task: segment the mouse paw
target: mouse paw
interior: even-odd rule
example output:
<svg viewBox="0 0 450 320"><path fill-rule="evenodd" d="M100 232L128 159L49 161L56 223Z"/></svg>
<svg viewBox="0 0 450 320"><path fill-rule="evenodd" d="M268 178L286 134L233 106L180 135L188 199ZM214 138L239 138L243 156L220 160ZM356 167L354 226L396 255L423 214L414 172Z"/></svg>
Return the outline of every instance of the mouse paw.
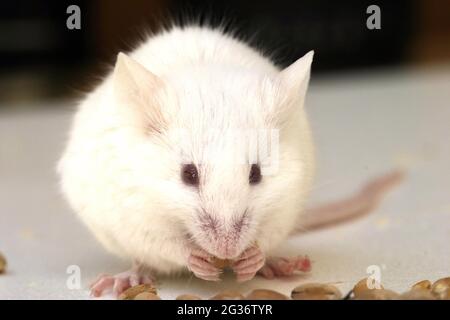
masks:
<svg viewBox="0 0 450 320"><path fill-rule="evenodd" d="M142 284L154 284L154 279L149 273L145 274L137 268L133 266L133 268L127 271L114 275L103 274L99 275L95 281L90 285L91 295L95 297L99 297L106 291L111 291L117 296L119 295L128 288Z"/></svg>
<svg viewBox="0 0 450 320"><path fill-rule="evenodd" d="M222 270L216 267L213 263L211 259L211 255L205 251L201 249L193 249L190 254L188 258L188 262L187 266L190 271L194 273L195 276L201 279L209 281L219 281Z"/></svg>
<svg viewBox="0 0 450 320"><path fill-rule="evenodd" d="M307 272L311 271L311 262L308 256L297 256L299 257L287 258L277 257L269 259L268 260L264 267L259 270L258 274L268 279L273 279L276 277L283 277L290 276L294 275L296 271Z"/></svg>
<svg viewBox="0 0 450 320"><path fill-rule="evenodd" d="M255 246L244 251L239 257L239 258L235 260L231 266L236 275L238 283L239 282L247 281L251 280L264 265L265 263L265 256L261 250Z"/></svg>

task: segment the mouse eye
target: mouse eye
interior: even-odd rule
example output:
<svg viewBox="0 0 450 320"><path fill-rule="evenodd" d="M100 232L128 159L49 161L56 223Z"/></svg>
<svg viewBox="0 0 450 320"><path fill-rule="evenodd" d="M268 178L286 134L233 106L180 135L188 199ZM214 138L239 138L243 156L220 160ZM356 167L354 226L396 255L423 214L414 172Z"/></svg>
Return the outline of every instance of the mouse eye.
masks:
<svg viewBox="0 0 450 320"><path fill-rule="evenodd" d="M249 176L249 183L252 184L256 184L260 182L262 178L261 174L261 170L259 165L255 164L254 163L251 167L251 168Z"/></svg>
<svg viewBox="0 0 450 320"><path fill-rule="evenodd" d="M192 185L197 186L199 183L199 178L197 169L195 165L193 164L187 164L182 167L181 173L181 177L183 182L188 185Z"/></svg>

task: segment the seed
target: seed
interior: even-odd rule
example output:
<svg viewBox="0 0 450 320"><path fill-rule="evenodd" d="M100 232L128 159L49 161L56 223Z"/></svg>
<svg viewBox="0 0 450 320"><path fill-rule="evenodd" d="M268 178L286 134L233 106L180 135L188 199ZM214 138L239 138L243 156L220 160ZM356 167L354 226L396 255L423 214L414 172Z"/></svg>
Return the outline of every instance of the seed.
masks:
<svg viewBox="0 0 450 320"><path fill-rule="evenodd" d="M342 299L342 295L340 291L336 287L332 285L324 284L311 283L307 284L301 285L293 289L291 293L291 298L295 300L335 300Z"/></svg>
<svg viewBox="0 0 450 320"><path fill-rule="evenodd" d="M215 257L211 258L213 259L212 262L215 267L221 269L223 269L229 266L230 262L229 260L225 259L220 259Z"/></svg>
<svg viewBox="0 0 450 320"><path fill-rule="evenodd" d="M155 296L157 293L156 288L150 285L146 284L142 284L140 285L134 286L129 288L119 295L119 299L122 300L132 300L138 295L145 292L154 294Z"/></svg>
<svg viewBox="0 0 450 320"><path fill-rule="evenodd" d="M136 295L133 300L161 300L159 296L150 292L143 292Z"/></svg>
<svg viewBox="0 0 450 320"><path fill-rule="evenodd" d="M176 299L177 300L203 300L199 297L194 295L186 294L181 294L183 295L179 295Z"/></svg>
<svg viewBox="0 0 450 320"><path fill-rule="evenodd" d="M272 290L264 289L256 289L246 296L245 300L288 300L288 297L278 292Z"/></svg>
<svg viewBox="0 0 450 320"><path fill-rule="evenodd" d="M4 273L6 269L7 263L6 259L0 252L0 274Z"/></svg>
<svg viewBox="0 0 450 320"><path fill-rule="evenodd" d="M399 298L401 300L434 300L436 299L430 291L430 290L422 288L413 288L413 289L407 292L400 295Z"/></svg>
<svg viewBox="0 0 450 320"><path fill-rule="evenodd" d="M222 269L224 269L230 266L230 264L234 261L227 259L222 259L215 257L211 257L211 261L213 265L217 268ZM253 246L256 247L258 247L258 245L256 241Z"/></svg>
<svg viewBox="0 0 450 320"><path fill-rule="evenodd" d="M354 286L353 291L354 297L356 298L361 294L362 294L367 291L374 291L384 289L382 285L375 281L368 278L365 278L361 280ZM370 284L371 288L368 287L368 281Z"/></svg>
<svg viewBox="0 0 450 320"><path fill-rule="evenodd" d="M355 294L354 300L393 300L398 298L400 296L395 292L390 290L384 289L369 289L367 290L358 292L358 295Z"/></svg>
<svg viewBox="0 0 450 320"><path fill-rule="evenodd" d="M245 297L240 293L236 291L234 291L228 290L230 291L225 291L221 292L210 298L210 300L243 300Z"/></svg>
<svg viewBox="0 0 450 320"><path fill-rule="evenodd" d="M430 290L431 288L431 282L428 280L423 280L419 282L418 282L412 286L412 289L421 289Z"/></svg>
<svg viewBox="0 0 450 320"><path fill-rule="evenodd" d="M448 278L444 278L440 279L433 283L431 290L433 295L442 300L446 300L450 299L450 277L446 277Z"/></svg>

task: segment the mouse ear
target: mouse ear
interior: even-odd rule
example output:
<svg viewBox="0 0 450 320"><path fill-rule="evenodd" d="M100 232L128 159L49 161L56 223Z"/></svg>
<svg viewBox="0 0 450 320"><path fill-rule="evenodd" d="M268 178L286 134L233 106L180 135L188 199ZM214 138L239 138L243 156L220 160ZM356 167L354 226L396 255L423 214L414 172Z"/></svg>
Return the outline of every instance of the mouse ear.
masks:
<svg viewBox="0 0 450 320"><path fill-rule="evenodd" d="M311 66L314 54L314 51L310 51L302 57L297 60L279 73L276 79L278 95L277 103L275 113L272 117L277 118L277 122L281 123L290 118L292 113L296 107L303 107L304 102L309 82Z"/></svg>
<svg viewBox="0 0 450 320"><path fill-rule="evenodd" d="M286 68L279 73L279 79L281 83L287 90L288 96L290 93L292 99L297 99L299 98L304 99L308 86L312 61L313 61L314 51L310 51Z"/></svg>
<svg viewBox="0 0 450 320"><path fill-rule="evenodd" d="M128 114L134 115L134 120L141 122L145 128L155 130L159 132L164 123L164 118L158 103L154 98L156 90L163 87L164 85L161 79L149 71L143 66L123 53L119 53L117 59L113 75L113 93L117 100L119 107L124 107Z"/></svg>

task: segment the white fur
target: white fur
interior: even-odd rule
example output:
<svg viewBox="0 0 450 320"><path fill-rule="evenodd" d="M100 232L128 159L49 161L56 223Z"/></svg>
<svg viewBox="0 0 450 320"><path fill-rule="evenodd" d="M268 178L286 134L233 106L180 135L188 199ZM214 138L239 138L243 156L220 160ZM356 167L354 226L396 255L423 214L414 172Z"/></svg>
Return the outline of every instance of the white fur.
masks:
<svg viewBox="0 0 450 320"><path fill-rule="evenodd" d="M139 261L158 272L168 273L183 270L192 244L196 243L213 254L220 244L199 228L199 210L202 208L218 220L222 240L226 239L233 220L248 209L248 225L233 245L237 254L256 241L266 254L282 242L297 224L314 170L313 148L308 124L303 107L313 53L308 54L282 72L268 59L245 44L217 30L198 27L175 28L150 38L128 57L120 53L115 69L95 91L89 94L81 104L75 118L66 150L59 164L63 191L74 209L97 237L109 250L123 257ZM243 135L234 143L225 142L224 136L236 128L245 129L280 129L279 170L275 175L264 176L260 184L248 185L249 165L237 165L228 160L233 156L245 154L245 147L249 137ZM199 189L183 184L180 178L180 151L194 163L206 163L199 166L201 184ZM176 139L176 131L180 127L190 134L181 141Z"/></svg>

